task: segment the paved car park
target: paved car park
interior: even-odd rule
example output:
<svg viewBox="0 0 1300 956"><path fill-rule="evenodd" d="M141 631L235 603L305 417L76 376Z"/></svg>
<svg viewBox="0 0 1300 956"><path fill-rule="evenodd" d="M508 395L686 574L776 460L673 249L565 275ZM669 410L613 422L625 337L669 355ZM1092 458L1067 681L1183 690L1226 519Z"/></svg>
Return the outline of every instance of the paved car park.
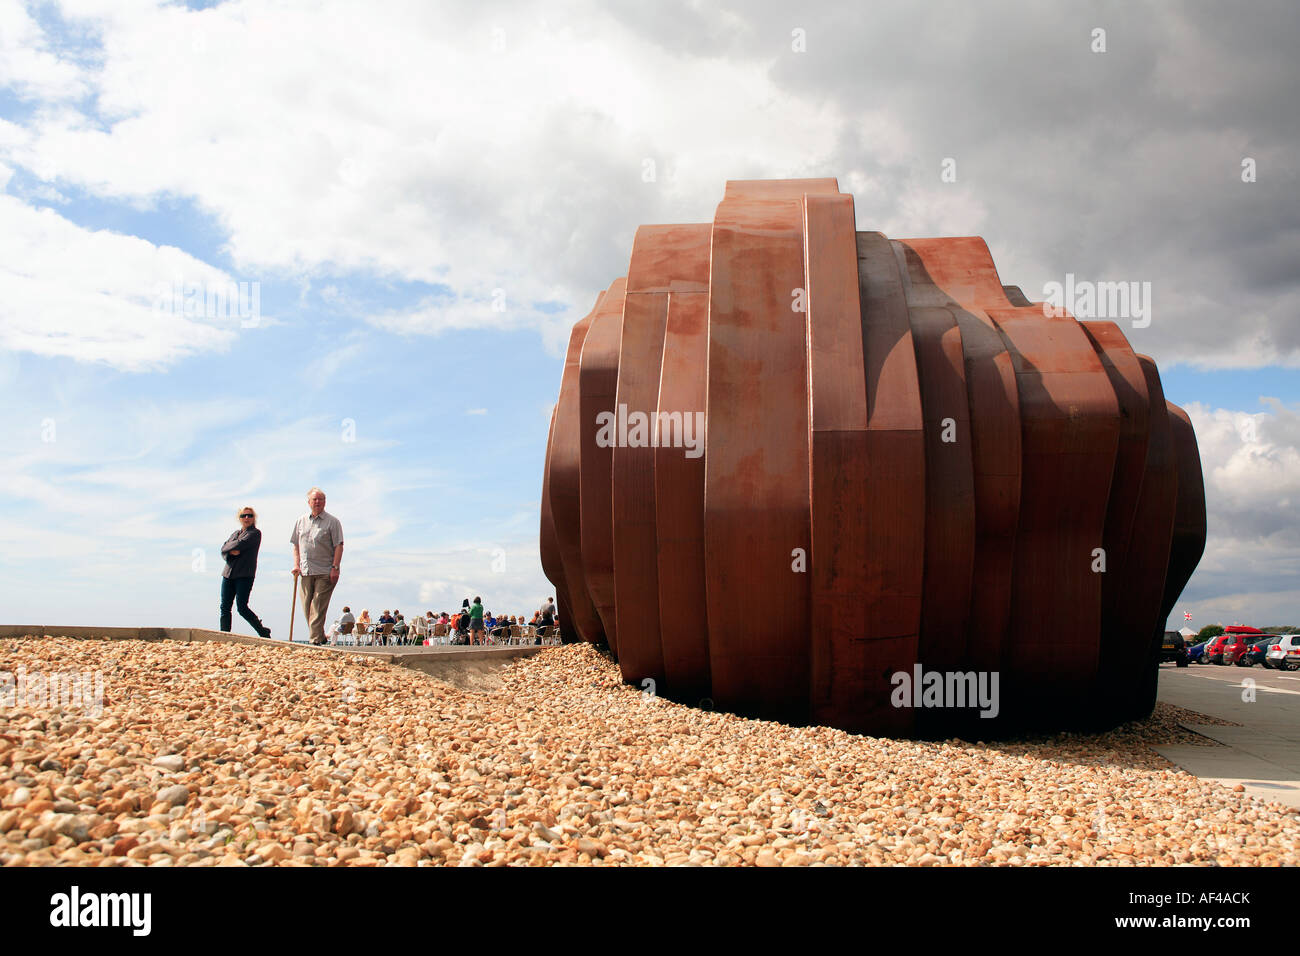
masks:
<svg viewBox="0 0 1300 956"><path fill-rule="evenodd" d="M1249 793L1300 809L1300 673L1255 667L1196 665L1183 668L1164 663L1160 668L1158 699L1200 713L1242 725L1231 727L1187 722L1184 727L1217 742L1221 746L1170 745L1153 747L1157 752L1188 772L1232 786L1241 785Z"/></svg>

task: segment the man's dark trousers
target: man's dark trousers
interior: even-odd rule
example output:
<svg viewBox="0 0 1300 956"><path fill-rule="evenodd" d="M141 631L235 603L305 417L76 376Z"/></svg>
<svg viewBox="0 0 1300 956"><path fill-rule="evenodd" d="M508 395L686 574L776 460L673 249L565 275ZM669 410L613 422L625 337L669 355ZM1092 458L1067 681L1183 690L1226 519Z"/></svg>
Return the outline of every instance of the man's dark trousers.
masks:
<svg viewBox="0 0 1300 956"><path fill-rule="evenodd" d="M226 578L222 577L220 620L220 630L226 632L231 631L232 617L232 602L236 606L240 614L253 628L256 634L262 635L265 630L264 625L249 606L249 598L255 578L250 577Z"/></svg>

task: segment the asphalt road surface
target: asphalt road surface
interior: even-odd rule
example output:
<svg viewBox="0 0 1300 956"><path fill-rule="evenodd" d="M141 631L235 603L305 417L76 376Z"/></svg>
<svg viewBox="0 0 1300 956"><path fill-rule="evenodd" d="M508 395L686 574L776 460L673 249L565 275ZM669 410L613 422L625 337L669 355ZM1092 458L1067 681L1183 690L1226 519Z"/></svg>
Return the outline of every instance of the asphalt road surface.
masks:
<svg viewBox="0 0 1300 956"><path fill-rule="evenodd" d="M1182 669L1167 663L1160 667L1159 699L1207 715L1241 724L1235 728L1187 722L1184 726L1221 744L1217 747L1179 746L1158 746L1154 749L1188 772L1232 786L1241 784L1247 792L1300 809L1300 671L1288 672L1265 668L1194 664Z"/></svg>

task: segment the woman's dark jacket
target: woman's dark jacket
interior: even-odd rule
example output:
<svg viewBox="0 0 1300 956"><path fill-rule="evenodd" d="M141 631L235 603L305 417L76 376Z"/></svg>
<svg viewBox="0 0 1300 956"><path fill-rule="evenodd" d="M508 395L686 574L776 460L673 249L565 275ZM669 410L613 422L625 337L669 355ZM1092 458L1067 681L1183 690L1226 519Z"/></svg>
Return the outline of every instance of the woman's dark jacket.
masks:
<svg viewBox="0 0 1300 956"><path fill-rule="evenodd" d="M258 551L260 547L261 531L255 527L237 530L226 540L221 549L226 562L222 575L227 578L255 577ZM237 550L241 553L236 556L230 554L230 550Z"/></svg>

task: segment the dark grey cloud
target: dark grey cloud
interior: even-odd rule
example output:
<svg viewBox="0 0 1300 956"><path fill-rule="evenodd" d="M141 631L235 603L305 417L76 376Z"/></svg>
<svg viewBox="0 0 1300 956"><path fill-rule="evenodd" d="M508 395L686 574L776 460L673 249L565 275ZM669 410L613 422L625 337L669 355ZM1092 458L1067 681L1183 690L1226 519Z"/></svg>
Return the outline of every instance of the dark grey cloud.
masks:
<svg viewBox="0 0 1300 956"><path fill-rule="evenodd" d="M859 198L859 228L878 228L882 219L896 221L915 192L937 188L941 158L958 160L958 187L986 210L977 227L994 248L1015 250L998 265L1034 299L1044 284L1073 271L1079 278L1151 281L1157 309L1151 328L1128 331L1135 346L1161 360L1216 364L1257 338L1260 344L1234 361L1300 363L1300 67L1300 7L1290 3L1139 5L1119 3L1054 4L941 2L856 5L758 3L714 15L680 4L659 21L643 7L618 8L624 26L688 54L748 59L764 66L776 85L812 104L830 104L842 112L845 126L833 155L808 157L828 175L868 175L879 188ZM907 139L906 156L885 162L897 144L872 139L864 118L887 115ZM807 52L792 52L789 33L797 27L806 32ZM1241 182L1241 161L1256 159L1258 182ZM1091 52L1092 29L1106 29L1106 53Z"/></svg>

